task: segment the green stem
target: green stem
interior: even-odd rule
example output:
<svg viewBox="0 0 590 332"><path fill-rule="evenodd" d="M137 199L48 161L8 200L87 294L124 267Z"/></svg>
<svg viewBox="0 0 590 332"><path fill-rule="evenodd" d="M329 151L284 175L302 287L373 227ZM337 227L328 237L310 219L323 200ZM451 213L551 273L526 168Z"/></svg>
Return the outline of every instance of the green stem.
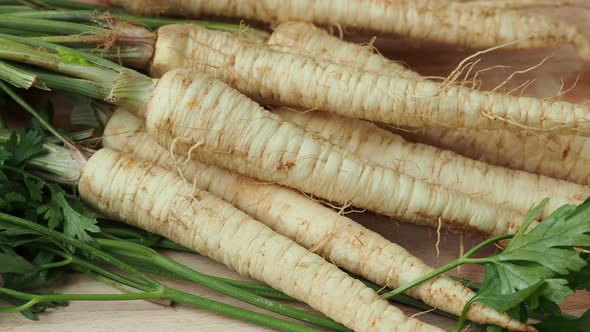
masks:
<svg viewBox="0 0 590 332"><path fill-rule="evenodd" d="M146 283L141 283L129 278L95 265L71 254L71 253L62 251L49 247L43 247L43 250L50 252L71 261L74 270L82 272L85 270L89 270L98 274L102 275L115 281L140 290L147 291L151 290L153 288L149 285L144 284Z"/></svg>
<svg viewBox="0 0 590 332"><path fill-rule="evenodd" d="M35 37L39 34L31 32L15 29L9 28L0 28L0 33L2 34L15 36L28 37Z"/></svg>
<svg viewBox="0 0 590 332"><path fill-rule="evenodd" d="M505 240L513 238L516 234L505 234L507 235L502 235L492 238L486 240L478 244L471 249L465 253L463 257L469 257L476 253L476 252L489 245Z"/></svg>
<svg viewBox="0 0 590 332"><path fill-rule="evenodd" d="M113 296L102 294L77 294L64 296L56 295L49 295L37 296L21 307L16 308L1 308L0 312L5 311L25 310L39 302L77 300L110 300L114 298L118 300L131 299L146 299L161 298L201 308L276 329L282 331L304 332L316 330L280 319L204 298L169 288L154 280L133 267L93 246L78 240L69 237L59 232L27 220L0 212L0 221L19 226L46 237L51 241L69 245L83 251L89 256L106 262L125 272L129 273L145 283L151 289L149 292L132 294L118 294ZM8 295L20 298L26 298L28 294L5 290Z"/></svg>
<svg viewBox="0 0 590 332"><path fill-rule="evenodd" d="M99 83L84 79L74 78L56 74L45 73L31 69L27 69L32 73L38 76L49 88L78 94L89 97L103 100L109 97L112 88L112 84Z"/></svg>
<svg viewBox="0 0 590 332"><path fill-rule="evenodd" d="M36 0L39 2L51 7L64 9L81 10L86 10L105 9L105 7L88 3L79 2L75 1L61 0ZM3 0L10 4L19 3L19 1Z"/></svg>
<svg viewBox="0 0 590 332"><path fill-rule="evenodd" d="M119 20L133 22L138 22L151 29L157 29L165 25L180 24L193 24L211 30L224 31L234 33L244 32L245 28L242 24L201 20L191 20L175 18L157 17L147 17L130 14L111 8L106 9L101 7L90 10L54 10L50 11L44 10L24 10L17 8L11 9L6 9L3 13L19 17L78 22L90 22L101 18L101 16L114 18ZM252 38L259 40L266 40L269 34L266 31L250 28L246 32L252 36Z"/></svg>
<svg viewBox="0 0 590 332"><path fill-rule="evenodd" d="M140 110L149 97L157 82L157 80L131 70L123 70L109 83L101 83L88 80L69 77L57 74L50 74L30 69L26 70L38 76L49 88L79 94L90 97L103 100L108 101L119 106L123 106L127 109L133 112Z"/></svg>
<svg viewBox="0 0 590 332"><path fill-rule="evenodd" d="M26 17L20 17L15 15L5 14L0 16L0 27L4 28L24 30L25 31L40 33L45 35L49 34L50 35L54 34L63 35L65 34L70 35L84 34L103 35L108 34L108 30L95 26L69 22L48 20Z"/></svg>
<svg viewBox="0 0 590 332"><path fill-rule="evenodd" d="M31 294L5 288L0 287L0 292L16 298L28 300L36 300L37 302L64 301L105 301L128 300L154 298L158 298L162 296L163 290L148 292L129 294L49 294L43 295Z"/></svg>
<svg viewBox="0 0 590 332"><path fill-rule="evenodd" d="M149 97L157 81L133 70L122 67L102 58L89 54L83 54L67 48L48 43L21 38L22 44L14 41L14 37L0 34L0 59L5 59L22 62L55 71L61 74L72 75L79 78L73 78L61 75L49 74L29 69L26 71L37 75L49 87L63 90L105 100L120 106L126 107L132 111L140 111L143 105ZM60 57L45 50L46 47L68 58L72 57L83 64L72 64L64 62ZM42 51L33 47L42 47Z"/></svg>
<svg viewBox="0 0 590 332"><path fill-rule="evenodd" d="M397 288L387 293L383 294L384 299L390 299L397 295L401 294L418 285L439 275L451 270L466 263L467 263L467 259L462 257L431 272L415 280Z"/></svg>
<svg viewBox="0 0 590 332"><path fill-rule="evenodd" d="M514 234L508 234L489 239L475 246L461 257L427 274L420 277L415 280L384 294L384 298L389 299L396 295L401 294L422 283L465 264L484 264L490 262L490 258L469 258L474 254L481 249L491 244L514 237Z"/></svg>
<svg viewBox="0 0 590 332"><path fill-rule="evenodd" d="M425 311L431 312L440 316L458 320L457 316L438 309L432 307L419 300L404 294L398 294L389 299L390 300L399 303L411 306L411 307ZM372 289L377 292L384 290L383 287L367 280L353 275L350 276L355 277L362 282L368 287Z"/></svg>
<svg viewBox="0 0 590 332"><path fill-rule="evenodd" d="M319 326L328 328L338 331L350 331L350 330L328 318L309 313L302 310L287 306L253 294L243 289L228 284L210 277L195 270L191 269L160 254L149 248L129 242L100 239L98 241L101 247L115 249L121 254L134 257L138 256L146 258L154 265L181 276L187 280L200 284L211 289L264 309Z"/></svg>
<svg viewBox="0 0 590 332"><path fill-rule="evenodd" d="M118 290L124 293L136 293L129 286L117 282L112 280L92 271L85 269L80 269L83 273L92 278L110 287ZM148 301L162 305L169 306L173 303L168 300L158 299L148 299Z"/></svg>
<svg viewBox="0 0 590 332"><path fill-rule="evenodd" d="M23 12L27 11L31 11L34 10L29 7L25 6L13 5L1 5L0 8L0 14L6 14L10 13L10 14Z"/></svg>
<svg viewBox="0 0 590 332"><path fill-rule="evenodd" d="M157 245L158 247L163 249L167 249L185 252L189 252L190 253L195 251L192 251L192 250L167 239L162 239Z"/></svg>
<svg viewBox="0 0 590 332"><path fill-rule="evenodd" d="M25 177L29 177L37 182L43 182L44 180L40 177L36 175L23 170L19 168L7 165L0 165L0 169L8 170L13 172L18 173Z"/></svg>
<svg viewBox="0 0 590 332"><path fill-rule="evenodd" d="M31 294L5 288L0 287L0 292L9 296L29 301L19 307L1 307L0 312L20 312L30 308L39 303L57 301L113 301L134 300L157 299L163 296L163 290L161 290L150 292L138 293L116 294L51 294L43 295Z"/></svg>
<svg viewBox="0 0 590 332"><path fill-rule="evenodd" d="M38 80L37 76L31 73L10 65L3 61L0 61L0 75L5 81L18 88L28 89L34 86L37 88L45 90L49 90L47 86Z"/></svg>
<svg viewBox="0 0 590 332"><path fill-rule="evenodd" d="M183 304L206 309L217 313L247 321L263 326L269 327L280 331L291 332L319 332L317 330L304 326L246 310L200 297L177 290L168 288L164 289L164 298L168 299L175 302Z"/></svg>
<svg viewBox="0 0 590 332"><path fill-rule="evenodd" d="M24 109L29 113L48 131L53 135L58 138L69 148L75 151L79 150L68 138L64 136L60 133L49 123L35 110L23 99L17 94L6 84L2 81L0 81L0 89L6 93Z"/></svg>
<svg viewBox="0 0 590 332"><path fill-rule="evenodd" d="M35 35L31 36L26 36L27 38L46 42L58 44L101 44L105 42L105 36L96 35L90 34L70 35L66 35L58 34L60 35L42 36ZM76 48L80 51L83 51L89 53L87 49ZM99 48L97 54L101 54ZM95 50L95 48L91 48L93 49L88 50Z"/></svg>
<svg viewBox="0 0 590 332"><path fill-rule="evenodd" d="M36 63L32 60L22 61L21 62L38 66L76 77L85 78L102 82L108 81L112 81L112 77L116 76L118 72L129 69L113 62L91 54L82 54L71 48L38 40L9 35L10 34L0 34L0 51L12 51L18 53L22 56L32 52L38 59L51 58L50 64L56 65L52 62L62 63L62 67L65 65L59 57L49 51L56 53L65 52L76 54L89 62L85 71L80 69L81 66L73 66L70 71L69 68L60 68L54 69L53 67L43 66L42 62ZM86 73L86 71L93 70L103 69L102 77L96 73ZM13 43L6 43L8 41ZM23 46L29 46L28 48ZM106 78L111 77L111 79Z"/></svg>
<svg viewBox="0 0 590 332"><path fill-rule="evenodd" d="M38 233L57 240L63 243L68 244L86 252L88 254L101 259L115 266L123 271L132 274L150 286L161 287L161 284L134 268L126 264L122 261L96 248L91 245L67 236L59 232L27 220L4 213L0 211L0 220L29 229Z"/></svg>
<svg viewBox="0 0 590 332"><path fill-rule="evenodd" d="M33 6L33 5L22 0L0 0L0 6L14 6L23 7L23 5L27 5L26 9L33 10L33 8L39 8L43 9L54 8L66 9L79 10L77 9L83 10L106 9L104 6L95 5L93 4L74 1L62 0L34 0L39 5Z"/></svg>
<svg viewBox="0 0 590 332"><path fill-rule="evenodd" d="M127 251L120 249L104 248L113 255L125 258L126 263L135 267L146 273L171 278L190 281L191 280L172 271L166 270L162 268L156 267L152 264L151 260L141 255L134 255L132 258ZM296 300L267 285L257 283L226 278L210 275L205 276L248 291L254 294L262 296L291 301ZM125 238L139 238L136 230L118 227L101 227L102 235L105 235L107 239L129 241ZM153 245L161 248L160 242L168 242L173 247L183 248L183 250L192 253L196 252L179 245L172 241L164 239ZM139 244L149 247L149 244L143 243Z"/></svg>
<svg viewBox="0 0 590 332"><path fill-rule="evenodd" d="M58 72L64 74L76 77L84 78L99 82L111 82L117 76L117 72L112 69L94 65L84 58L92 55L84 55L72 49L67 48L63 46L54 45L53 53L46 50L37 48L27 44L48 45L52 44L25 38L0 34L0 58L6 60L19 62ZM75 60L67 58L75 58Z"/></svg>
<svg viewBox="0 0 590 332"><path fill-rule="evenodd" d="M73 263L72 259L68 258L67 258L63 260L62 261L50 263L38 266L36 270L38 271L47 270L55 268L63 267L69 265Z"/></svg>
<svg viewBox="0 0 590 332"><path fill-rule="evenodd" d="M122 284L138 289L145 291L149 290L151 286L149 286L143 283L138 282L134 280L113 272L100 267L90 263L78 258L74 258L72 263L79 266L92 271L96 273L104 276Z"/></svg>
<svg viewBox="0 0 590 332"><path fill-rule="evenodd" d="M467 320L466 317L469 310L470 309L473 302L470 299L465 305L462 310L461 314L457 323L453 330L453 332L459 332L463 331L466 324L467 324Z"/></svg>

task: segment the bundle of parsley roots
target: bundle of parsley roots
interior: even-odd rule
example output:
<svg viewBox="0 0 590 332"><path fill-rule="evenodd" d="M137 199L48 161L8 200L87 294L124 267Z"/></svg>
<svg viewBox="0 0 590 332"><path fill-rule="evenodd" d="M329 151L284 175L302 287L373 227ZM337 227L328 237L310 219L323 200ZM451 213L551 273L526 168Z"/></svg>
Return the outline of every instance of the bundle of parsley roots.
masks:
<svg viewBox="0 0 590 332"><path fill-rule="evenodd" d="M415 104L451 115L450 105L467 105L461 95L470 94L474 102L486 98L499 101L491 109L503 103L568 108L584 117L585 106L515 97L463 87L449 79L440 85L382 57L371 49L344 42L307 23L287 23L270 35L261 22L256 30L226 18L220 22L141 16L137 13L61 0L0 1L0 315L0 329L6 312L38 320L73 301L152 301L167 306L179 303L281 331L436 331L440 329L398 310L397 303L456 320L455 332L468 326L489 331L588 331L590 324L590 310L577 317L561 311L561 306L569 296L590 291L590 203L585 186L519 170L508 170L425 145L408 142L393 133L352 117L416 127L424 123L408 114L395 118L381 112L388 102L411 113ZM482 236L486 239L449 263L433 269L405 249L356 223L345 214L350 205L410 222ZM456 166L475 173L473 183L490 177L523 179L517 184L538 183L529 196L520 188L513 202L499 203L505 193L494 186L481 195L471 195L470 178ZM173 251L205 255L256 281L235 280L202 273L169 257ZM72 274L82 274L113 289L111 293L59 293L54 290ZM237 306L174 288L168 280L189 281L250 305ZM514 132L529 124L508 123L493 113L473 126ZM395 89L397 83L419 95L440 87L445 92L406 102L379 89ZM465 264L482 266L484 280L466 280L445 274ZM414 162L426 162L430 173L408 171L389 162L406 156L415 153ZM565 121L558 132L586 136L584 125ZM437 169L466 179L450 180L434 177ZM280 32L302 34L272 46ZM313 38L322 38L329 47L312 46ZM304 110L317 106L340 115ZM299 309L297 301L309 304L316 312ZM323 51L340 50L327 58ZM537 199L543 193L560 196ZM433 157L428 163L417 156ZM376 99L384 103L370 108ZM288 79L288 85L273 84Z"/></svg>

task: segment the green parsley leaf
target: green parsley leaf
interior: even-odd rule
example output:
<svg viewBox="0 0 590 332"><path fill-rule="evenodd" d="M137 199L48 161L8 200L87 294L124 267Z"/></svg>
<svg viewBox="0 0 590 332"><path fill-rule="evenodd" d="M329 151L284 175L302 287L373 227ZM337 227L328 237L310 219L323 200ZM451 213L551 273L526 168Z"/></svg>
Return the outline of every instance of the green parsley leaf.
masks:
<svg viewBox="0 0 590 332"><path fill-rule="evenodd" d="M588 254L582 254L578 248L590 248L590 199L577 206L566 205L558 209L534 228L527 232L527 228L542 212L547 200L532 209L525 220L523 228L512 238L505 250L478 261L485 266L484 282L476 295L469 303L482 302L502 312L514 309L526 303L531 310L558 310L558 305L577 289L589 287L588 277L590 273ZM456 329L462 328L463 318Z"/></svg>
<svg viewBox="0 0 590 332"><path fill-rule="evenodd" d="M55 229L59 227L62 223L63 219L63 214L60 206L58 202L52 199L51 201L46 204L39 206L35 211L44 218L48 223L48 227L51 229Z"/></svg>
<svg viewBox="0 0 590 332"><path fill-rule="evenodd" d="M43 136L34 131L27 131L19 135L13 133L8 141L5 145L5 149L11 154L10 158L3 161L6 165L16 166L20 165L30 158L43 152L44 150L42 143Z"/></svg>
<svg viewBox="0 0 590 332"><path fill-rule="evenodd" d="M10 158L12 155L6 148L5 146L0 146L0 163L4 163L6 160L10 159Z"/></svg>
<svg viewBox="0 0 590 332"><path fill-rule="evenodd" d="M30 178L25 176L24 178L24 182L28 192L30 199L36 202L41 202L42 198L42 190L45 186L45 182L38 182Z"/></svg>
<svg viewBox="0 0 590 332"><path fill-rule="evenodd" d="M18 208L26 206L27 200L25 196L19 193L15 192L8 192L0 197L0 210L11 211Z"/></svg>
<svg viewBox="0 0 590 332"><path fill-rule="evenodd" d="M74 238L87 242L93 242L92 238L87 232L95 233L100 231L96 218L85 209L81 208L81 205L77 205L76 208L72 207L66 198L67 194L58 185L52 184L47 185L51 193L51 200L49 203L37 208L37 213L41 214L48 222L49 228L54 229L62 225L65 234Z"/></svg>
<svg viewBox="0 0 590 332"><path fill-rule="evenodd" d="M558 316L550 317L544 320L540 323L534 326L541 332L586 332L590 326L590 310L587 310L581 317L574 319L569 318L564 316Z"/></svg>
<svg viewBox="0 0 590 332"><path fill-rule="evenodd" d="M0 273L29 273L34 271L34 266L22 257L15 252L12 248L4 246L0 246Z"/></svg>
<svg viewBox="0 0 590 332"><path fill-rule="evenodd" d="M541 293L536 295L546 298L559 304L572 291L563 277L571 273L580 271L586 267L588 263L576 249L590 245L590 199L578 206L565 206L558 209L535 228L526 234L524 229L515 236L504 251L494 256L488 258L491 264L496 266L498 278L500 282L496 285L497 295L507 295L513 292L528 289L541 281L545 282ZM532 304L534 308L538 303L538 298ZM532 213L538 213L537 209Z"/></svg>
<svg viewBox="0 0 590 332"><path fill-rule="evenodd" d="M585 267L579 271L572 273L567 276L567 280L568 280L572 288L573 289L590 291L590 254L584 253L580 256L588 263Z"/></svg>
<svg viewBox="0 0 590 332"><path fill-rule="evenodd" d="M519 305L532 295L540 291L544 285L544 281L542 280L526 288L514 292L512 287L508 285L502 280L498 268L494 265L486 265L484 280L480 289L476 296L472 298L470 302L481 302L486 304L501 312L505 312Z"/></svg>

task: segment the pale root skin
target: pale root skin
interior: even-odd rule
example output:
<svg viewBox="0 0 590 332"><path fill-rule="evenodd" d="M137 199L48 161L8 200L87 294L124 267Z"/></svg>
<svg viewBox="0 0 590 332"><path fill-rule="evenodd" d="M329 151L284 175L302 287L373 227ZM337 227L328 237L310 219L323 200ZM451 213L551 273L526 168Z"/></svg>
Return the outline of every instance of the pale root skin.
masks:
<svg viewBox="0 0 590 332"><path fill-rule="evenodd" d="M152 75L159 76L175 68L190 67L213 75L260 102L281 105L328 111L351 117L417 127L434 127L447 126L455 128L499 129L506 128L521 130L522 125L532 130L590 135L590 107L559 101L546 101L534 98L509 96L497 93L483 92L456 85L443 86L439 83L427 80L415 80L374 73L309 57L275 51L243 41L227 33L211 31L196 26L184 25L170 25L160 29L151 71Z"/></svg>
<svg viewBox="0 0 590 332"><path fill-rule="evenodd" d="M199 188L208 191L232 204L277 232L290 238L306 248L313 251L354 274L360 275L377 284L398 287L434 270L401 247L391 242L374 232L293 190L275 184L263 183L258 180L246 177L215 166L211 166L192 160L184 164L182 156L177 156L176 163L167 150L160 146L146 132L143 120L125 111L119 110L113 115L105 129L102 145L173 170L180 170L187 181ZM459 315L465 305L475 294L467 288L446 276L442 275L410 290L408 294L442 310ZM468 319L483 324L495 324L515 330L526 330L526 326L486 306L475 304L468 313Z"/></svg>
<svg viewBox="0 0 590 332"><path fill-rule="evenodd" d="M330 60L354 67L375 72L384 71L393 75L411 78L419 78L420 75L407 68L405 65L392 61L375 52L373 48L366 45L364 46L344 41L325 30L317 27L310 23L302 22L286 22L275 27L267 43L267 45L273 49L289 53L293 53Z"/></svg>
<svg viewBox="0 0 590 332"><path fill-rule="evenodd" d="M489 236L509 233L519 229L523 216L508 209L498 209L486 202L440 186L430 184L365 161L330 142L281 119L221 81L199 72L183 69L170 72L161 78L146 105L146 124L148 132L155 137L158 143L181 155L186 155L198 148L211 154L192 153L190 157L265 181L282 184L339 204L348 204L411 222L435 227L442 223L444 227L473 231Z"/></svg>
<svg viewBox="0 0 590 332"><path fill-rule="evenodd" d="M496 131L454 130L439 128L424 128L422 129L411 129L399 133L409 138L442 148L451 150L473 159L485 161L492 164L544 175L577 183L583 185L590 185L590 138L577 136L543 135L537 135L525 132L519 133L502 130Z"/></svg>
<svg viewBox="0 0 590 332"><path fill-rule="evenodd" d="M398 130L400 134L421 142L457 152L472 159L479 160L495 165L512 168L585 185L590 184L590 168L586 167L590 161L590 141L587 137L573 136L563 136L548 134L537 134L504 130L484 131L465 129L433 128ZM361 46L337 39L338 45L334 45L331 49L347 49L347 52L332 52L328 54L320 52L321 48L309 47L304 44L310 42L301 38L297 39L294 31L290 43L284 43L281 50L297 54L301 48L308 51L310 56L326 59L345 64L358 57L365 48ZM361 69L388 74L394 76L398 74L392 69L398 64L388 59L379 56L379 61L368 62L366 58L355 60ZM557 207L556 203L560 201L572 203L580 200L579 193L586 192L567 184L558 188L568 188L571 197L566 196L554 192L547 196L551 197L547 211L552 211L551 206ZM533 182L529 180L528 185L535 183L546 182L546 179ZM299 31L305 31L303 25ZM528 188L540 188L539 185ZM523 177L530 178L530 174ZM516 203L512 198L511 202Z"/></svg>
<svg viewBox="0 0 590 332"><path fill-rule="evenodd" d="M464 6L478 6L492 8L523 9L521 8L534 8L551 7L556 8L564 6L579 7L588 7L580 1L571 1L563 0L565 1L551 0L482 0L459 0L454 2Z"/></svg>
<svg viewBox="0 0 590 332"><path fill-rule="evenodd" d="M475 48L488 48L520 40L510 47L519 48L552 47L564 43L573 44L582 58L590 61L590 43L575 25L538 15L533 15L490 6L475 6L471 3L461 4L445 2L386 1L362 0L350 1L343 4L341 0L326 0L322 1L306 0L244 0L237 2L233 0L206 1L202 0L169 0L164 2L159 0L110 0L114 4L124 7L129 10L149 15L222 16L271 22L303 21L323 25L337 25L365 30L396 34L420 40L428 40ZM517 1L504 1L499 7L524 7Z"/></svg>
<svg viewBox="0 0 590 332"><path fill-rule="evenodd" d="M512 209L526 215L532 206L538 204L547 197L551 199L545 209L545 217L564 204L579 204L590 196L590 189L581 185L548 177L491 165L483 162L464 157L451 151L436 148L432 146L408 142L401 137L368 122L320 112L304 112L280 107L274 112L285 120L292 122L329 140L377 164L434 184L439 184L447 188L460 191L471 196L488 200L494 204ZM486 143L491 140L486 136ZM526 155L536 155L531 152Z"/></svg>
<svg viewBox="0 0 590 332"><path fill-rule="evenodd" d="M194 189L175 173L147 162L143 162L126 157L114 150L102 149L89 160L84 170L79 186L81 196L88 204L104 214L126 223L166 237L213 259L246 276L254 278L306 303L335 320L357 331L444 331L435 327L407 317L398 309L382 299L373 291L323 259L274 231L206 191Z"/></svg>

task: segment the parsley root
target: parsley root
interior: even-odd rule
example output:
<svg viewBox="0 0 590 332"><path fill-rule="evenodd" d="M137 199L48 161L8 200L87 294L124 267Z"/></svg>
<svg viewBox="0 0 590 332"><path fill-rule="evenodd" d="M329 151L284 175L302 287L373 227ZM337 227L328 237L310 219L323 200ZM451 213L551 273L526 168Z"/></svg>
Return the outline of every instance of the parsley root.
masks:
<svg viewBox="0 0 590 332"><path fill-rule="evenodd" d="M181 155L189 155L193 158L262 180L282 184L342 205L349 204L416 223L436 226L441 220L446 227L464 229L488 235L504 234L517 230L522 219L519 214L507 209L497 209L488 203L445 188L427 183L365 161L333 144L279 118L223 82L201 73L189 70L176 70L168 73L159 80L144 108L147 129L160 144ZM198 151L215 152L206 155Z"/></svg>
<svg viewBox="0 0 590 332"><path fill-rule="evenodd" d="M453 151L473 159L481 160L492 164L511 168L561 179L584 185L590 184L590 170L587 166L590 159L590 141L585 137L575 136L542 134L538 135L525 132L514 132L502 130L494 131L480 131L460 129L430 128L422 128L414 132L399 133L408 138Z"/></svg>
<svg viewBox="0 0 590 332"><path fill-rule="evenodd" d="M526 172L513 170L495 166L479 161L479 155L473 160L452 152L427 145L411 143L399 136L382 129L368 122L343 117L323 112L299 112L291 109L281 108L275 112L285 120L297 124L309 131L316 132L321 136L377 164L434 184L439 184L447 188L459 191L472 196L487 200L497 205L504 206L524 214L528 212L532 206L541 202L545 197L551 197L543 216L545 216L564 204L578 204L590 196L590 189L580 185ZM469 174L469 181L464 180L465 174ZM484 141L490 143L489 134ZM465 146L470 146L468 141Z"/></svg>
<svg viewBox="0 0 590 332"><path fill-rule="evenodd" d="M462 47L479 48L489 48L508 43L518 41L510 46L518 48L552 47L566 42L575 46L581 58L590 61L590 43L577 26L543 16L530 14L494 7L493 5L483 6L450 2L380 1L358 0L346 5L338 0L313 1L309 0L291 0L287 1L271 0L247 0L234 4L229 1L175 0L163 2L158 0L111 0L111 3L145 15L154 15L159 14L189 16L225 16L271 22L301 21L330 26L338 25L351 28L400 35L419 40L428 40L452 44ZM499 7L519 6L517 1L504 1Z"/></svg>
<svg viewBox="0 0 590 332"><path fill-rule="evenodd" d="M315 252L349 271L383 286L398 287L434 270L398 245L389 241L378 234L306 197L299 192L277 185L258 181L215 166L209 166L194 160L179 165L179 167L187 181L199 188L208 191L232 204L277 232L292 239L304 247ZM176 171L176 166L168 151L157 143L146 133L143 120L125 111L119 110L111 117L104 131L103 145L144 160L150 161ZM465 305L475 294L470 290L447 276L442 275L408 291L408 294L436 308L459 315ZM527 329L525 325L493 310L487 306L475 305L468 314L468 319L483 324L495 324L515 330Z"/></svg>
<svg viewBox="0 0 590 332"><path fill-rule="evenodd" d="M310 23L300 22L287 22L275 27L267 43L271 47L276 50L291 53L300 53L301 55L314 57L331 60L349 66L361 68L368 71L386 73L390 73L394 76L399 76L411 78L419 78L420 75L410 70L403 65L387 59L379 54L374 52L372 48L368 46L363 46L343 41L339 38L332 35L325 30L317 27Z"/></svg>
<svg viewBox="0 0 590 332"><path fill-rule="evenodd" d="M159 76L174 68L189 67L211 74L258 101L265 103L328 111L351 117L417 127L440 127L490 129L508 128L521 131L524 126L531 130L586 135L590 134L590 107L559 101L549 101L527 97L518 97L489 92L484 92L453 84L447 85L427 80L408 79L370 72L308 57L280 52L248 42L224 32L211 31L192 25L170 25L159 29L156 49L150 69L153 75Z"/></svg>
<svg viewBox="0 0 590 332"><path fill-rule="evenodd" d="M87 163L79 183L80 195L88 204L107 216L161 235L224 264L243 275L265 282L272 287L304 302L337 321L357 331L438 331L442 330L405 316L400 310L389 304L361 282L354 279L320 257L301 247L209 193L201 190L195 190L178 175L147 162L141 162L124 156L113 150L103 149L96 152Z"/></svg>

